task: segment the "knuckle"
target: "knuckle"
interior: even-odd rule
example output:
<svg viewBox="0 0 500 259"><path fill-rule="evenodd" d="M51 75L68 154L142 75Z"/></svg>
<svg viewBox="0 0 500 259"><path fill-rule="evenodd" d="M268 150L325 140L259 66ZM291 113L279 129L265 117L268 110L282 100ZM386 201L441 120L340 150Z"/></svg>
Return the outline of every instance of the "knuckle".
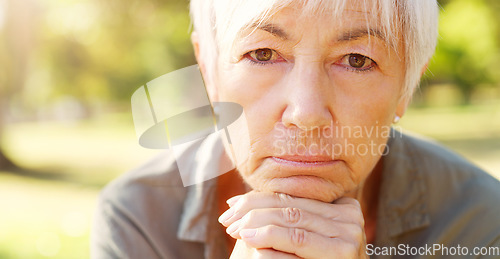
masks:
<svg viewBox="0 0 500 259"><path fill-rule="evenodd" d="M274 226L272 225L266 225L268 226L264 226L262 229L261 235L266 236L271 236L274 231Z"/></svg>
<svg viewBox="0 0 500 259"><path fill-rule="evenodd" d="M303 247L307 242L307 233L305 230L296 228L293 228L289 230L290 232L289 234L291 243L295 246L299 247Z"/></svg>
<svg viewBox="0 0 500 259"><path fill-rule="evenodd" d="M279 208L280 207L287 207L293 199L293 197L289 195L282 193L277 193L275 194L277 198Z"/></svg>
<svg viewBox="0 0 500 259"><path fill-rule="evenodd" d="M338 220L341 216L341 212L340 214L338 210L332 210L328 211L325 215L325 217L331 220Z"/></svg>
<svg viewBox="0 0 500 259"><path fill-rule="evenodd" d="M302 219L303 216L301 210L297 208L286 207L286 208L281 209L282 213L282 216L285 222L289 224L295 224L299 223Z"/></svg>

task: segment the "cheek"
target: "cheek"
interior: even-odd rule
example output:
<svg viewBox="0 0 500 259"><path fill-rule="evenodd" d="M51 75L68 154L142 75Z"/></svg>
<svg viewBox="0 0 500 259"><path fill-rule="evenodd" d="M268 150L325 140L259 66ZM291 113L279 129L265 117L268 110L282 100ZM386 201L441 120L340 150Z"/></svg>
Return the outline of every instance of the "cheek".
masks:
<svg viewBox="0 0 500 259"><path fill-rule="evenodd" d="M229 152L234 152L238 169L243 176L248 175L258 166L259 160L262 153L266 153L269 148L265 143L269 134L273 129L276 122L279 121L280 111L277 99L280 95L277 85L281 77L272 69L262 67L250 68L244 65L236 64L234 65L224 65L218 74L217 84L220 101L233 102L240 104L243 108L245 118L234 123L230 129L232 148Z"/></svg>
<svg viewBox="0 0 500 259"><path fill-rule="evenodd" d="M217 85L219 90L219 96L224 100L238 103L244 107L247 107L255 104L261 100L272 91L273 86L278 84L278 83L282 77L282 70L277 66L267 66L249 65L242 62L237 64L221 64L221 69L218 75L218 81Z"/></svg>
<svg viewBox="0 0 500 259"><path fill-rule="evenodd" d="M399 94L402 88L402 81L400 77L373 76L375 77L355 78L337 78L336 85L335 100L333 103L335 114L339 127L349 129L343 131L342 138L347 159L356 175L359 179L365 178L373 168L384 151L385 145L390 132L390 126L399 101ZM346 143L352 144L354 151L348 149Z"/></svg>
<svg viewBox="0 0 500 259"><path fill-rule="evenodd" d="M337 77L334 83L336 85L334 107L333 108L336 118L342 123L349 125L369 126L370 125L390 125L394 113L399 102L399 98L403 83L401 76L390 77L377 74L365 76L355 75L351 76Z"/></svg>

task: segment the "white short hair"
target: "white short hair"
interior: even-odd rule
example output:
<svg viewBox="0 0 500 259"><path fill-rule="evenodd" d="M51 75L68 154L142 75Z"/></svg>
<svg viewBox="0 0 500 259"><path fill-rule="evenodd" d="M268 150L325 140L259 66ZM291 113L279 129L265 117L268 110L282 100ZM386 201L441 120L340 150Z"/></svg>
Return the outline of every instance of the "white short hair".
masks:
<svg viewBox="0 0 500 259"><path fill-rule="evenodd" d="M347 3L353 0L314 0L310 1L304 0L191 0L190 7L191 18L200 43L200 55L205 61L207 76L212 80L217 59L221 49L229 50L240 31L254 24L263 22L277 12L293 3L297 2L302 5L302 13L308 14L328 12L332 18L338 18ZM438 20L439 8L436 0L360 0L366 11L371 10L369 19L375 19L382 28L384 35L390 42L397 43L399 39L403 40L405 63L405 85L401 96L409 101L414 91L420 82L421 70L430 59L434 53L438 35ZM398 36L401 32L402 37Z"/></svg>

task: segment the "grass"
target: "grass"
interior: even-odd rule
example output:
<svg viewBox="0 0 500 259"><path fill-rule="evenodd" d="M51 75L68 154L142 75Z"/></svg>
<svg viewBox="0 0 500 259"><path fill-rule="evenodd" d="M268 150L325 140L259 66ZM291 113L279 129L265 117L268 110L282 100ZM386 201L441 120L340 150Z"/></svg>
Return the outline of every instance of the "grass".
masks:
<svg viewBox="0 0 500 259"><path fill-rule="evenodd" d="M77 182L90 185L100 186L124 171L137 165L158 151L141 148L137 143L133 125L124 118L119 116L117 117L103 118L88 122L66 123L28 123L13 125L7 130L4 142L11 157L26 168L45 171L49 174L58 174L60 178L69 178Z"/></svg>
<svg viewBox="0 0 500 259"><path fill-rule="evenodd" d="M122 173L138 165L159 152L145 149L137 144L131 118L126 114L101 117L91 121L71 123L26 123L11 125L7 128L5 139L8 154L26 169L21 172L12 172L0 171L0 230L0 258L89 258L89 235L96 198L100 189L108 182ZM494 103L488 105L465 107L433 108L410 109L398 126L405 130L432 137L455 150L487 170L500 179L500 108L500 104Z"/></svg>
<svg viewBox="0 0 500 259"><path fill-rule="evenodd" d="M466 106L435 108L431 108L413 109L409 110L398 126L402 127L404 131L413 132L433 138L457 152L475 163L493 175L500 179L500 102L492 102L485 105Z"/></svg>
<svg viewBox="0 0 500 259"><path fill-rule="evenodd" d="M66 123L26 123L11 125L7 128L5 138L6 151L15 162L23 166L23 170L19 172L0 171L0 230L0 258L89 258L89 234L96 198L100 189L108 182L120 174L137 166L156 154L158 150L147 150L137 144L133 127L129 116L117 115L98 119L90 122Z"/></svg>
<svg viewBox="0 0 500 259"><path fill-rule="evenodd" d="M89 258L88 244L91 215L98 190L91 188L87 188L77 185L45 180L34 179L8 174L0 173L0 197L4 197L0 201L2 212L0 216L0 258L44 258L48 257L67 258Z"/></svg>

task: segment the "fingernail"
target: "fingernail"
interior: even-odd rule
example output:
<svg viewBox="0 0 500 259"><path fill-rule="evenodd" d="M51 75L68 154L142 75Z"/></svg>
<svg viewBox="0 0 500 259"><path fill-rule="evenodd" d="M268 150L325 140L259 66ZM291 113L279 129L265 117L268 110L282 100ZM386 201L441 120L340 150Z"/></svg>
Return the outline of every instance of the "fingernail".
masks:
<svg viewBox="0 0 500 259"><path fill-rule="evenodd" d="M242 221L238 220L236 221L227 228L226 231L228 234L232 234L233 233L239 228L240 224L240 222Z"/></svg>
<svg viewBox="0 0 500 259"><path fill-rule="evenodd" d="M218 221L221 223L224 223L225 222L234 215L234 210L232 209L230 209L226 211L219 217Z"/></svg>
<svg viewBox="0 0 500 259"><path fill-rule="evenodd" d="M242 238L251 238L255 236L257 232L257 230L255 229L244 229L239 232L239 233Z"/></svg>
<svg viewBox="0 0 500 259"><path fill-rule="evenodd" d="M227 200L226 202L231 208L242 196L243 195L238 195L236 196L235 196Z"/></svg>

